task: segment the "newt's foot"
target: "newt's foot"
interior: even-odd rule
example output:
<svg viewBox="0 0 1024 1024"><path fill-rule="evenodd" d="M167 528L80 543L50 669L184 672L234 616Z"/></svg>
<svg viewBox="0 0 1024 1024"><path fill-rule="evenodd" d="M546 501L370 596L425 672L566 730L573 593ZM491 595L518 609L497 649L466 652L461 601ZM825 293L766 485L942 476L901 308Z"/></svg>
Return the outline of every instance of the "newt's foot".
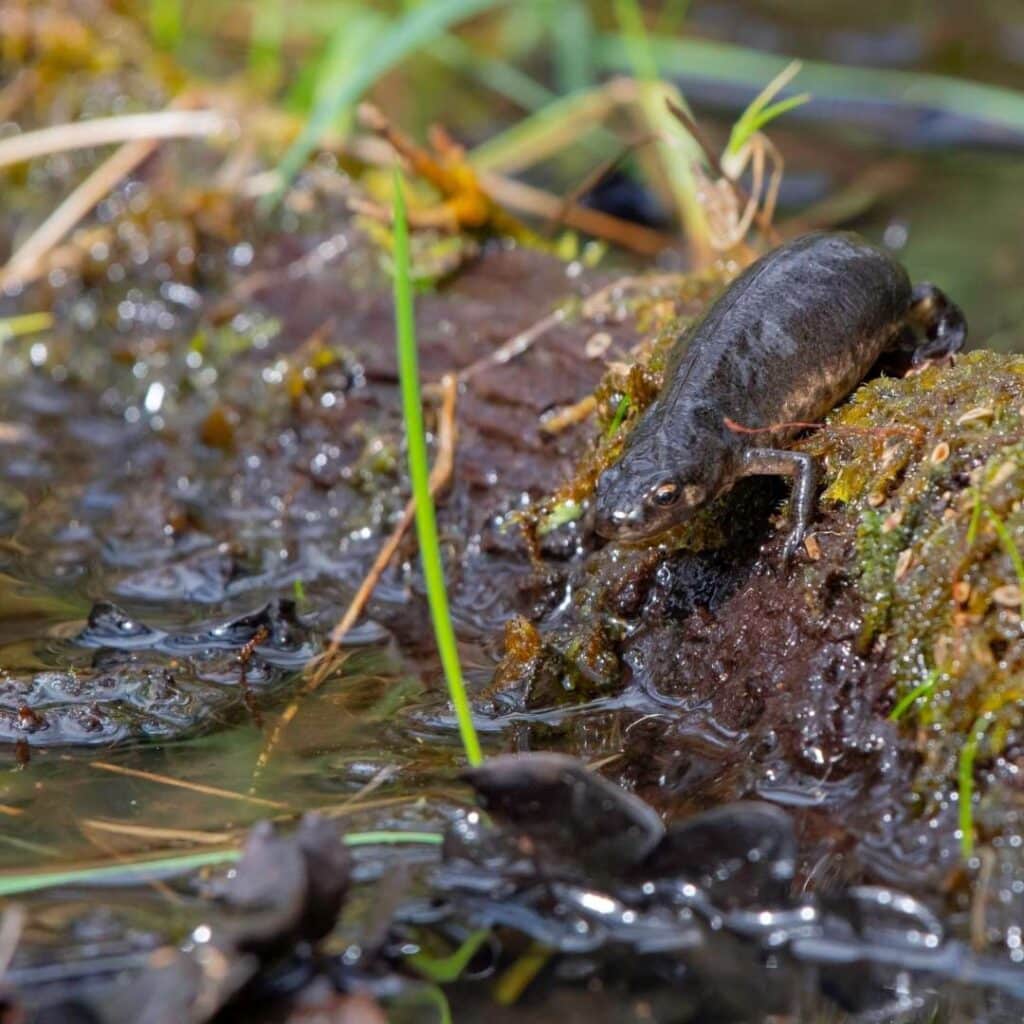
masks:
<svg viewBox="0 0 1024 1024"><path fill-rule="evenodd" d="M791 477L793 481L790 512L793 526L783 548L783 566L788 567L796 551L802 545L814 511L818 477L818 467L814 458L808 454L786 450L753 448L744 453L743 475L766 474L777 474Z"/></svg>
<svg viewBox="0 0 1024 1024"><path fill-rule="evenodd" d="M782 564L784 569L788 569L791 566L793 559L797 552L803 548L806 535L806 529L803 524L799 524L790 531L785 542L782 553Z"/></svg>

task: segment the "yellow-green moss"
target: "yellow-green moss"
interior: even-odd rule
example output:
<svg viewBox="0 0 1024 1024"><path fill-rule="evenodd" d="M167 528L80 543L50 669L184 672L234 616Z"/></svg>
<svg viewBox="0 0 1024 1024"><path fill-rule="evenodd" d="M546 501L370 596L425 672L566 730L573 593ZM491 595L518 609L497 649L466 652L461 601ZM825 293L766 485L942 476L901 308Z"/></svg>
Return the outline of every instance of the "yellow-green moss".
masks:
<svg viewBox="0 0 1024 1024"><path fill-rule="evenodd" d="M922 762L920 791L947 786L955 776L957 759L965 739L982 716L991 719L982 753L997 753L1021 720L1024 674L1018 550L1024 545L1024 357L975 351L950 368L933 367L905 379L880 378L868 384L830 418L830 426L802 444L825 459L825 499L847 510L856 523L859 577L865 603L864 643L884 643L892 662L897 697L920 685L933 670L939 679L902 717L916 723Z"/></svg>

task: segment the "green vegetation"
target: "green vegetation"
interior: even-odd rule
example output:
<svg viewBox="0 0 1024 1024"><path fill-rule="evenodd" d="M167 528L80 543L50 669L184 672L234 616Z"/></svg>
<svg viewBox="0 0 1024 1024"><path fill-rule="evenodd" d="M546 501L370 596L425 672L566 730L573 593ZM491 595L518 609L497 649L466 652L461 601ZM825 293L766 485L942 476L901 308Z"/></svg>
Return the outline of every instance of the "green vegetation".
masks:
<svg viewBox="0 0 1024 1024"><path fill-rule="evenodd" d="M973 812L974 794L974 767L978 748L991 724L991 716L983 715L978 718L970 730L961 750L958 762L958 811L961 839L961 849L965 860L973 855L975 841L975 833Z"/></svg>
<svg viewBox="0 0 1024 1024"><path fill-rule="evenodd" d="M471 932L461 944L451 953L446 956L433 956L421 951L410 956L405 960L422 976L438 984L454 982L460 977L472 959L483 945L491 933L490 929L481 929Z"/></svg>
<svg viewBox="0 0 1024 1024"><path fill-rule="evenodd" d="M472 766L483 761L462 676L456 638L451 621L437 531L434 503L430 488L428 459L420 389L412 278L410 267L408 228L401 176L396 171L394 177L393 219L394 223L394 296L398 358L412 494L416 503L416 526L427 593L439 653L467 759Z"/></svg>
<svg viewBox="0 0 1024 1024"><path fill-rule="evenodd" d="M30 872L0 875L0 897L12 896L59 886L130 885L153 879L237 861L242 852L234 848L119 862L95 867L44 872ZM438 833L411 831L406 832L381 830L343 835L343 842L350 847L409 844L440 845L444 837Z"/></svg>
<svg viewBox="0 0 1024 1024"><path fill-rule="evenodd" d="M902 697L893 708L889 715L890 720L897 721L920 699L931 693L934 689L940 678L938 670L932 669L928 674L925 680Z"/></svg>
<svg viewBox="0 0 1024 1024"><path fill-rule="evenodd" d="M772 103L773 98L798 74L801 66L798 62L794 62L767 85L755 98L742 113L733 126L726 149L726 156L737 156L753 135L786 112L811 101L810 93L805 93Z"/></svg>
<svg viewBox="0 0 1024 1024"><path fill-rule="evenodd" d="M953 785L957 789L965 856L974 848L973 787L975 762L983 739L986 755L996 757L1024 720L1024 654L1020 642L1024 565L1019 548L1024 535L1024 445L1020 440L1024 414L1024 358L979 351L961 357L953 368L932 367L907 379L879 378L864 387L830 419L831 426L803 443L826 460L826 498L848 513L856 526L861 588L865 603L865 643L884 637L897 692L904 691L889 715L901 723L913 713L920 761L914 790L926 809ZM922 682L922 665L932 665Z"/></svg>
<svg viewBox="0 0 1024 1024"><path fill-rule="evenodd" d="M182 40L184 24L183 0L151 0L149 25L150 30L157 45L166 50L176 49Z"/></svg>
<svg viewBox="0 0 1024 1024"><path fill-rule="evenodd" d="M378 78L409 54L442 35L448 26L495 5L500 0L437 0L413 7L393 24L389 24L373 11L361 5L355 6L342 17L329 46L330 59L324 63L313 110L300 136L285 154L278 168L280 182L271 199L276 201L312 153L323 136L341 118L348 119L355 104Z"/></svg>
<svg viewBox="0 0 1024 1024"><path fill-rule="evenodd" d="M801 82L808 92L819 98L890 102L914 102L933 110L975 118L1018 130L1024 127L1024 96L1017 91L935 74L898 70L855 67L805 60L801 72ZM650 45L655 59L664 74L706 77L711 80L760 88L784 70L792 62L792 57L765 53L727 43L699 39L650 35ZM622 70L630 65L627 42L616 34L604 34L597 39L597 65L607 71Z"/></svg>

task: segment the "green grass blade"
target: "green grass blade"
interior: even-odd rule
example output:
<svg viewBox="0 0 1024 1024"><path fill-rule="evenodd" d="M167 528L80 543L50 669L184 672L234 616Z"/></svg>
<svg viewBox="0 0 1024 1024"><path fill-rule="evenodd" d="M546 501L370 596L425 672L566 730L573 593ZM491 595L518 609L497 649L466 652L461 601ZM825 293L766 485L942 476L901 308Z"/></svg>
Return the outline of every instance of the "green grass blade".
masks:
<svg viewBox="0 0 1024 1024"><path fill-rule="evenodd" d="M471 932L455 951L446 957L433 957L421 951L406 958L406 962L416 970L420 975L436 984L444 984L451 983L459 979L472 959L490 935L492 929L486 928Z"/></svg>
<svg viewBox="0 0 1024 1024"><path fill-rule="evenodd" d="M930 693L935 687L940 677L939 669L932 669L927 675L924 681L912 689L899 700L888 716L891 721L898 721L906 712L915 703L922 697Z"/></svg>
<svg viewBox="0 0 1024 1024"><path fill-rule="evenodd" d="M818 99L873 100L898 103L911 103L1024 132L1024 93L962 79L927 73L887 69L863 68L803 60L800 84ZM743 84L759 89L791 63L792 57L769 54L726 43L651 35L648 43L663 73L673 76L698 76L713 81ZM620 71L630 65L628 47L617 34L606 34L596 42L598 64L605 71Z"/></svg>
<svg viewBox="0 0 1024 1024"><path fill-rule="evenodd" d="M810 93L803 93L778 102L763 109L748 117L746 114L738 120L732 129L726 151L727 155L733 155L739 151L752 135L786 112L809 102L811 98Z"/></svg>
<svg viewBox="0 0 1024 1024"><path fill-rule="evenodd" d="M401 845L405 844L420 845L441 845L444 836L439 833L414 831L381 830L347 834L343 836L343 843L350 848L373 845Z"/></svg>
<svg viewBox="0 0 1024 1024"><path fill-rule="evenodd" d="M444 33L449 26L506 1L502 0L431 0L410 10L379 33L370 45L363 45L358 59L318 97L311 115L299 137L287 151L278 167L279 187L267 198L266 205L274 206L316 147L323 135L352 109L374 82L414 50L424 47ZM339 32L349 31L347 24L340 27Z"/></svg>
<svg viewBox="0 0 1024 1024"><path fill-rule="evenodd" d="M635 0L614 0L614 11L629 64L636 78L646 80L654 80L658 78L658 64L652 52L639 3Z"/></svg>
<svg viewBox="0 0 1024 1024"><path fill-rule="evenodd" d="M350 80L364 60L366 52L374 49L389 25L388 20L372 9L354 9L345 4L342 9L343 13L339 26L331 33L320 57L304 66L289 93L288 101L291 108L297 110L312 109L311 117L323 116L322 128L313 144L329 129L343 134L350 127L354 112L354 103L343 104L335 110L329 109L332 98Z"/></svg>
<svg viewBox="0 0 1024 1024"><path fill-rule="evenodd" d="M11 339L46 330L53 326L54 319L51 313L45 312L37 312L0 319L0 344Z"/></svg>
<svg viewBox="0 0 1024 1024"><path fill-rule="evenodd" d="M1021 593L1021 616L1024 620L1024 560L1011 534L1003 520L990 508L986 508L985 512L1004 550L1011 562L1017 578L1018 588Z"/></svg>
<svg viewBox="0 0 1024 1024"><path fill-rule="evenodd" d="M594 27L587 5L580 0L556 0L556 6L551 18L552 39L556 82L560 93L576 92L591 87L594 82L592 62Z"/></svg>
<svg viewBox="0 0 1024 1024"><path fill-rule="evenodd" d="M183 0L150 0L149 19L149 27L154 40L159 47L166 50L175 50L179 45L183 37L183 27L184 21Z"/></svg>
<svg viewBox="0 0 1024 1024"><path fill-rule="evenodd" d="M976 719L961 750L958 763L958 812L961 837L961 849L964 859L969 859L973 854L975 842L973 815L974 767L978 748L991 724L992 718L990 714L983 714Z"/></svg>
<svg viewBox="0 0 1024 1024"><path fill-rule="evenodd" d="M673 85L659 80L659 64L651 47L638 0L615 0L614 7L629 64L640 85L640 102L648 127L657 139L656 147L663 177L681 222L697 253L705 253L708 248L709 230L705 211L698 197L693 167L704 159L702 149L684 126L669 109L668 102L688 111L685 99Z"/></svg>
<svg viewBox="0 0 1024 1024"><path fill-rule="evenodd" d="M15 895L58 886L112 884L129 885L205 867L234 862L240 858L241 851L237 849L210 851L92 867L43 872L33 872L14 874L0 874L0 897ZM349 847L410 844L423 845L441 845L444 837L439 833L412 831L371 831L344 835L343 842Z"/></svg>
<svg viewBox="0 0 1024 1024"><path fill-rule="evenodd" d="M220 850L127 863L119 863L97 867L4 875L0 875L0 896L9 896L64 885L130 884L208 866L236 861L240 855L239 850Z"/></svg>
<svg viewBox="0 0 1024 1024"><path fill-rule="evenodd" d="M396 327L396 340L412 493L416 504L416 524L422 565L437 644L467 759L472 766L482 762L482 755L463 681L454 631L452 626L437 532L434 504L429 485L429 470L420 391L418 357L414 313L413 287L411 278L408 229L401 176L396 170L394 177L394 292Z"/></svg>
<svg viewBox="0 0 1024 1024"><path fill-rule="evenodd" d="M630 407L630 399L628 395L623 395L619 400L617 405L611 422L605 434L606 438L610 438L616 434L624 421Z"/></svg>

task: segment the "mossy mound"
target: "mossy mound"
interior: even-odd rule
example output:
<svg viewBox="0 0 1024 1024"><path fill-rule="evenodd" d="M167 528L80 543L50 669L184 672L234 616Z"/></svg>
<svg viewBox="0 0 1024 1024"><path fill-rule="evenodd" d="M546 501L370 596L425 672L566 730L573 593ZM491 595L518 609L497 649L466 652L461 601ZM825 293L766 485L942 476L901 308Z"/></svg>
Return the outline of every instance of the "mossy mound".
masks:
<svg viewBox="0 0 1024 1024"><path fill-rule="evenodd" d="M1024 578L1024 357L978 351L961 358L953 367L933 367L904 379L879 378L865 386L831 418L829 427L803 445L824 458L828 476L823 500L843 507L854 517L864 608L863 644L883 644L892 664L895 685L893 717L917 724L916 744L923 760L916 788L923 799L949 790L959 773L961 798L968 796L972 762L1014 761L1019 746L1024 678L1024 647L1022 625Z"/></svg>
<svg viewBox="0 0 1024 1024"><path fill-rule="evenodd" d="M1016 828L1005 816L1024 746L1020 710L1024 689L1022 614L1024 523L1024 357L977 352L902 378L881 376L864 385L817 430L798 443L824 462L824 490L805 558L787 570L780 561L787 521L782 509L770 525L782 489L765 480L747 481L685 528L651 546L598 546L583 528L580 559L564 571L567 600L556 609L515 623L493 689L534 709L588 700L628 690L679 708L697 708L738 739L751 774L731 796L742 796L795 765L810 779L814 750L826 751L830 777L859 772L862 799L883 799L906 827L937 828L948 869L977 838L987 842ZM645 735L646 759L669 740ZM676 795L705 802L707 793L683 786ZM873 828L867 819L853 830L866 836ZM681 756L674 748L663 755L671 764ZM785 737L776 749L764 737ZM884 775L887 795L874 788Z"/></svg>

